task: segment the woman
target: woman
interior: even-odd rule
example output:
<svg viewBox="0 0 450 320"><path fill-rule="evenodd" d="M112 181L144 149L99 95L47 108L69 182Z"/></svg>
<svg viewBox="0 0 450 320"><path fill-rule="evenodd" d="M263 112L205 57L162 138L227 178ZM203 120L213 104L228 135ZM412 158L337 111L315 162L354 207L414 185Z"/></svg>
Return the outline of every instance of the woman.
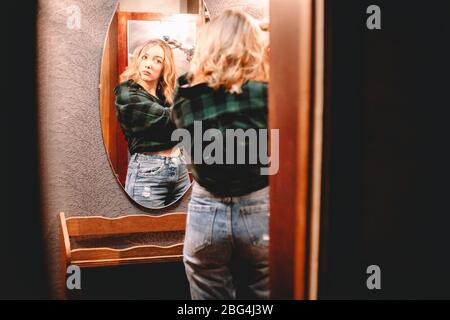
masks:
<svg viewBox="0 0 450 320"><path fill-rule="evenodd" d="M179 149L175 147L176 143L171 141L171 136L175 127L170 118L169 106L171 105L175 83L175 68L172 50L164 41L157 39L152 39L137 49L129 66L120 77L121 82L114 90L116 97L115 103L119 122L128 143L128 147L131 158L129 162L125 186L126 192L137 202L145 207L158 208L168 205L180 198L190 185L190 181L187 169Z"/></svg>
<svg viewBox="0 0 450 320"><path fill-rule="evenodd" d="M260 174L261 164L232 164L221 162L210 164L194 160L191 168L195 181L189 205L184 250L184 263L193 299L232 299L241 297L263 299L269 298L268 249L269 190L267 177ZM267 98L268 64L263 34L258 25L251 17L240 11L228 10L204 27L199 36L189 74L179 78L172 113L177 127L186 129L195 137L194 131L198 129L201 120L202 134L207 130L217 129L223 133L230 129L254 130L267 129ZM228 144L223 150L222 159L227 159L226 155L234 152ZM249 143L245 146L247 154L253 150ZM201 145L203 157L206 151L205 145Z"/></svg>

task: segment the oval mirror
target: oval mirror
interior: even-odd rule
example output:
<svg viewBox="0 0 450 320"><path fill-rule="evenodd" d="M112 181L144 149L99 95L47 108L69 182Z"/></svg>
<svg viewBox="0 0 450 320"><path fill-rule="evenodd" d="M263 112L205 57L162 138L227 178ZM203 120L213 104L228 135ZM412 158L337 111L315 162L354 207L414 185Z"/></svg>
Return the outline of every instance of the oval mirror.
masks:
<svg viewBox="0 0 450 320"><path fill-rule="evenodd" d="M117 11L112 20L106 37L102 60L100 86L100 106L101 124L104 143L113 172L117 180L131 199L141 206L152 209L160 209L171 205L180 200L190 187L193 180L187 168L183 153L171 140L171 134L175 128L170 119L170 106L176 78L187 71L195 43L197 29L203 20L199 14L169 14L166 7L159 12L143 12ZM152 10L159 11L153 5Z"/></svg>

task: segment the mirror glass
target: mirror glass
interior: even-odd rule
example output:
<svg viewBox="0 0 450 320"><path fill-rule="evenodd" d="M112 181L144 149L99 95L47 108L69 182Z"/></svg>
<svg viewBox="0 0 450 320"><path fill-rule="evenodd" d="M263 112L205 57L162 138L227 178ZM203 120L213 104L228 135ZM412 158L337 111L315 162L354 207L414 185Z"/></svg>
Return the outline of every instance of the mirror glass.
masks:
<svg viewBox="0 0 450 320"><path fill-rule="evenodd" d="M120 0L118 9L111 21L105 41L102 60L100 86L100 114L103 139L113 173L130 198L141 206L152 209L160 209L176 203L190 188L193 180L187 168L182 150L178 149L170 139L174 126L170 120L169 108L175 84L175 79L188 71L190 59L193 53L198 29L203 25L228 8L239 8L249 13L262 22L268 22L268 1L253 0L225 1L172 0L158 1L134 0Z"/></svg>
<svg viewBox="0 0 450 320"><path fill-rule="evenodd" d="M141 206L152 209L160 209L176 203L191 188L192 178L187 168L183 153L171 140L171 133L175 128L170 119L169 109L177 77L187 72L189 67L189 61L193 53L198 28L204 22L204 15L199 15L198 2L197 7L181 8L180 1L161 1L150 6L147 2L132 0L119 1L119 7L112 20L105 41L102 60L100 88L100 108L102 132L105 146L113 172L120 184L131 199Z"/></svg>

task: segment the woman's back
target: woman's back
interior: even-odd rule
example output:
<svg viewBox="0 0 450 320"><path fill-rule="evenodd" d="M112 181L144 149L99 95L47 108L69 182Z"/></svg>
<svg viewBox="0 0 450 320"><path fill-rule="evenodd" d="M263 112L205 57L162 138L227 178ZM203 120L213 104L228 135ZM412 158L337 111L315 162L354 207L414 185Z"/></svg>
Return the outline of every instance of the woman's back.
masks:
<svg viewBox="0 0 450 320"><path fill-rule="evenodd" d="M191 170L196 181L212 193L223 196L240 196L262 188L268 185L268 177L261 174L260 169L265 166L258 155L262 152L267 154L267 135L260 135L261 129L267 129L267 96L268 84L264 82L248 81L242 87L242 93L227 93L224 88L213 89L204 84L186 87L187 80L182 76L178 81L172 114L177 127L187 129L191 136L191 146L187 150L191 157ZM207 139L203 139L204 135L208 131L214 130L218 137L212 142ZM195 148L201 147L201 159L195 156ZM202 139L198 141L199 135Z"/></svg>

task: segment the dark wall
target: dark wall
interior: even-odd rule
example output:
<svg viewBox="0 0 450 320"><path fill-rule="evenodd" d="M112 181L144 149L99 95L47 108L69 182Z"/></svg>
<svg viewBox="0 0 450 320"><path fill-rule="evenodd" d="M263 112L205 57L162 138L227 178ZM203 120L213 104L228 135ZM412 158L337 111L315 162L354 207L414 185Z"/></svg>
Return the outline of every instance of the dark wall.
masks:
<svg viewBox="0 0 450 320"><path fill-rule="evenodd" d="M2 98L0 134L2 152L2 186L0 194L2 208L0 218L0 299L32 299L45 298L49 296L45 263L41 213L39 207L38 163L35 88L35 22L36 4L32 1L8 2L3 4L2 12L7 12L1 20L2 44L1 54L2 68Z"/></svg>
<svg viewBox="0 0 450 320"><path fill-rule="evenodd" d="M450 298L448 245L450 241L450 209L448 203L449 160L447 154L450 126L446 123L450 117L450 97L448 93L450 68L450 5L448 1L355 1L327 1L327 82L328 88L326 122L326 192L324 198L325 215L323 221L320 287L320 298ZM366 8L373 3L381 7L382 29L371 31L366 28ZM366 267L373 264L381 266L381 290L369 291L366 286Z"/></svg>
<svg viewBox="0 0 450 320"><path fill-rule="evenodd" d="M183 262L171 262L169 263L135 264L110 267L91 268L82 269L82 290L69 292L68 298L78 300L101 300L105 299L120 300L190 300L189 285L185 273Z"/></svg>

